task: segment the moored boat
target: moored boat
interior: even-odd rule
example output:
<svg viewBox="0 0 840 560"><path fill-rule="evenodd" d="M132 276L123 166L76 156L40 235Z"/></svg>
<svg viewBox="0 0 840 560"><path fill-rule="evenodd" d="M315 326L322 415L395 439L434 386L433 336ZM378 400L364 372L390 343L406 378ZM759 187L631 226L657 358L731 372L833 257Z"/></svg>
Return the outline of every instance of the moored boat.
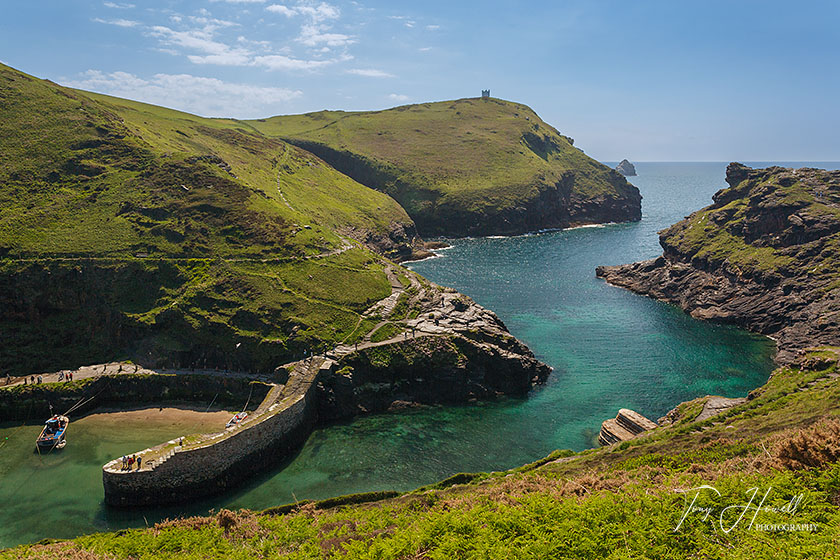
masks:
<svg viewBox="0 0 840 560"><path fill-rule="evenodd" d="M62 449L66 444L66 431L69 424L69 417L62 415L55 415L46 421L45 425L36 441L36 445L39 451L49 451L55 449Z"/></svg>

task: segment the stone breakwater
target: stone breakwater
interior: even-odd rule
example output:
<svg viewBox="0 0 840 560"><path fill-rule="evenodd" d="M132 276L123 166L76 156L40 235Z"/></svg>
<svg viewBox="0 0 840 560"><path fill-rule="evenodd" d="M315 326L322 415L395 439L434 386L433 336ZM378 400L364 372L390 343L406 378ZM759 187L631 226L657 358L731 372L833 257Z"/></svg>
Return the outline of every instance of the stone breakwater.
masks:
<svg viewBox="0 0 840 560"><path fill-rule="evenodd" d="M380 320L371 333L389 324L392 337L376 342L369 333L359 344L337 346L323 357L282 365L271 379L276 382L289 372L285 385L274 384L257 410L243 424L220 433L180 438L140 452L142 469L124 470L121 460L110 461L102 470L107 504L129 506L181 502L220 492L241 483L254 472L278 463L305 440L314 425L414 404L454 403L503 395L523 395L549 375L551 368L539 361L527 347L513 337L495 314L455 291L421 281L412 274L407 288L392 271L388 273L393 293L373 306L366 315ZM405 308L414 310L413 318L405 317ZM408 304L398 313L399 303Z"/></svg>
<svg viewBox="0 0 840 560"><path fill-rule="evenodd" d="M291 372L286 384L273 387L261 404L245 422L219 433L173 440L135 454L143 459L141 469L123 470L121 457L103 465L103 481L106 503L115 506L140 506L179 503L218 493L239 484L254 473L276 463L304 442L316 423L317 378L334 368L334 362L315 359L307 363L298 363Z"/></svg>

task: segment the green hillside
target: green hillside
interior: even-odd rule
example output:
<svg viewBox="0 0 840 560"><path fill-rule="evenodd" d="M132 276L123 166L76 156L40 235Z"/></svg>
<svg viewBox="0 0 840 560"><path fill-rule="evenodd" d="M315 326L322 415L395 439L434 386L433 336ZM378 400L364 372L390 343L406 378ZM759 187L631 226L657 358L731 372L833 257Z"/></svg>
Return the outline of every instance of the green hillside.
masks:
<svg viewBox="0 0 840 560"><path fill-rule="evenodd" d="M411 220L393 199L359 185L307 153L282 142L266 138L232 121L202 118L153 106L73 90L27 76L8 67L0 67L0 90L2 113L0 124L0 185L0 254L19 256L67 255L128 256L141 252L149 255L282 256L313 254L342 244L334 229L369 231L386 237L396 223L413 232Z"/></svg>
<svg viewBox="0 0 840 560"><path fill-rule="evenodd" d="M730 559L783 558L836 558L840 523L840 425L838 403L840 392L836 348L811 352L795 365L779 369L747 402L705 420L697 419L707 397L683 404L670 415L673 423L621 444L580 453L556 452L542 460L507 472L456 474L449 479L408 493L376 492L287 505L260 512L222 510L212 516L165 521L148 528L81 536L70 541L49 541L0 552L0 558L19 559L78 558L93 559L306 559L321 558L376 559L593 558ZM695 510L686 511L696 494Z"/></svg>
<svg viewBox="0 0 840 560"><path fill-rule="evenodd" d="M412 252L413 222L393 199L359 184L303 150L260 134L234 121L201 118L172 110L71 90L0 65L0 292L0 371L15 373L47 370L120 357L143 358L148 364L237 366L241 368L271 368L313 346L351 340L363 310L391 292L381 258L354 240L366 241L394 257Z"/></svg>
<svg viewBox="0 0 840 560"><path fill-rule="evenodd" d="M561 134L525 105L496 99L463 99L406 106L375 112L351 112L330 111L247 121L249 125L270 137L286 139L313 152L344 173L395 198L415 221L422 235L460 235L521 233L531 230L584 223L640 220L640 197L637 189L614 171L592 159L573 146L573 140Z"/></svg>

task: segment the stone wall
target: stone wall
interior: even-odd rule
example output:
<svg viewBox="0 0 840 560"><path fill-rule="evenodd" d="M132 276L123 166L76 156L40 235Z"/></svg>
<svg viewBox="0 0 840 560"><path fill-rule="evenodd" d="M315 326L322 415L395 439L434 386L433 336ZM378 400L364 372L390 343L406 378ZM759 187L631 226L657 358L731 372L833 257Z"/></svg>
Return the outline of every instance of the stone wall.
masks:
<svg viewBox="0 0 840 560"><path fill-rule="evenodd" d="M264 399L270 388L269 384L244 378L193 374L124 374L108 375L73 382L47 383L6 388L0 387L0 421L21 420L31 422L41 422L51 415L50 404L57 414L93 397L90 401L74 411L71 420L97 407L135 405L147 403L176 402L209 403L213 401L215 405L239 408L244 405L250 394L252 403L257 403Z"/></svg>
<svg viewBox="0 0 840 560"><path fill-rule="evenodd" d="M214 494L240 484L255 472L277 463L305 441L317 420L317 373L290 377L279 402L256 414L263 414L251 423L207 438L203 446L183 448L175 447L172 455L159 464L137 471L122 471L120 458L103 466L103 480L106 504L118 506L137 506L179 503Z"/></svg>

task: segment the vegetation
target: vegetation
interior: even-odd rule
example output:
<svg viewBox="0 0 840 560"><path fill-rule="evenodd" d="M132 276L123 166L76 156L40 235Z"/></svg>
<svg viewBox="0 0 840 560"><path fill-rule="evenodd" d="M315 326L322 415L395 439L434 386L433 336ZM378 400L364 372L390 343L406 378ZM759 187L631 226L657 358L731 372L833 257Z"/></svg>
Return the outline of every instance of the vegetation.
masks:
<svg viewBox="0 0 840 560"><path fill-rule="evenodd" d="M215 366L268 370L309 350L364 340L375 325L361 314L390 291L383 258L410 255L416 239L413 220L390 195L367 187L280 137L314 132L318 120L338 118L338 113L249 121L203 118L169 109L62 87L0 65L0 268L0 371L21 374L116 359L142 360L145 366ZM587 157L525 106L496 100L460 100L368 114L343 114L330 129L342 130L342 150L351 144L405 181L423 188L410 194L394 188L407 208L432 210L442 223L471 222L470 215L518 207L574 171L574 191L588 199L617 198L633 188ZM399 302L395 322L416 315L405 295ZM406 273L396 272L404 287L411 286Z"/></svg>
<svg viewBox="0 0 840 560"><path fill-rule="evenodd" d="M404 331L402 326L390 322L383 325L371 334L371 342L376 343L391 339Z"/></svg>
<svg viewBox="0 0 840 560"><path fill-rule="evenodd" d="M404 106L383 111L350 113L339 111L329 111L248 121L249 125L270 137L287 139L317 154L348 175L395 198L413 218L424 235L452 235L522 232L528 228L557 227L559 223L543 223L520 215L522 208L537 205L541 194L562 185L561 193L550 199L565 198L568 224L569 199L590 200L632 200L638 192L614 171L590 158L573 146L573 141L544 122L528 106L496 99L462 99L453 101ZM629 215L614 219L634 219Z"/></svg>
<svg viewBox="0 0 840 560"><path fill-rule="evenodd" d="M269 139L242 123L224 119L207 119L154 106L64 88L0 65L0 223L0 370L14 374L55 369L120 358L142 359L146 365L171 366L213 365L268 370L312 347L338 344L362 325L361 312L391 291L382 267L387 262L354 240L389 236L395 227L413 230L412 221L393 199L353 181L309 153L276 139Z"/></svg>
<svg viewBox="0 0 840 560"><path fill-rule="evenodd" d="M650 432L624 444L577 453L557 452L541 461L507 472L457 474L440 483L400 495L381 493L341 497L321 502L302 502L259 512L224 510L213 516L166 521L149 528L91 535L64 542L47 542L4 551L0 558L385 558L728 558L732 559L830 557L837 552L840 517L840 407L840 379L835 348L809 354L797 364L778 370L750 401L701 423L689 420ZM685 511L696 495L695 506L706 510ZM703 485L716 490L695 490ZM751 508L743 510L755 494Z"/></svg>
<svg viewBox="0 0 840 560"><path fill-rule="evenodd" d="M661 233L661 241L667 252L678 253L688 260L695 259L717 265L724 263L734 272L756 277L771 275L792 276L805 274L801 263L807 260L809 264L807 274L818 280L835 282L840 269L836 233L840 227L840 195L834 187L836 180L829 171L802 169L794 171L780 168L751 170L738 164L731 164L727 179L731 186L715 195L715 203L695 213Z"/></svg>

